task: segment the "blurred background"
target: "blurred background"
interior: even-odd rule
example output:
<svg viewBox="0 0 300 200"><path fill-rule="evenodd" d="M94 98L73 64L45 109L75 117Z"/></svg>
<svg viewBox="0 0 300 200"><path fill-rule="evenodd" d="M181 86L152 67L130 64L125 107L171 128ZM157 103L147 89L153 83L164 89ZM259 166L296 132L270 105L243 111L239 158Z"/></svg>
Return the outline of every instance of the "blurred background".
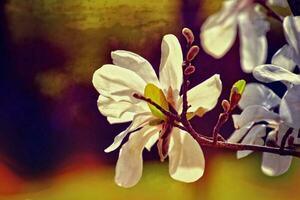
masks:
<svg viewBox="0 0 300 200"><path fill-rule="evenodd" d="M144 152L145 163L143 176L138 185L130 189L124 189L114 185L114 168L118 155L118 151L107 154L103 151L113 140L114 136L124 129L128 124L115 125L111 126L98 111L96 104L98 95L91 82L93 72L106 63L111 63L110 52L117 49L133 51L149 60L157 72L160 59L160 46L163 35L170 33L175 34L184 46L184 39L181 35L181 28L188 27L194 31L197 44L200 26L208 16L220 9L222 0L155 0L151 1L131 0L1 0L0 4L0 89L1 93L0 104L0 200L63 200L162 199L265 199L298 199L296 195L300 181L299 159L294 159L290 171L282 176L273 178L263 175L260 170L261 154L257 153L238 161L234 152L203 148L206 159L205 175L197 183L186 184L173 181L168 173L168 162L160 163L155 147L152 152ZM237 80L243 78L249 82L254 81L252 76L241 71L239 61L239 45L237 39L235 45L223 58L216 60L201 51L195 62L197 70L191 81L194 86L217 72L221 75L224 87L222 98L228 98L231 86ZM280 24L270 18L272 32L268 32L269 48L269 59L285 43ZM209 113L202 119L196 119L192 122L201 133L209 135L222 108L218 105L214 111ZM221 131L226 138L233 132L231 120ZM278 83L270 85L281 96L284 87Z"/></svg>

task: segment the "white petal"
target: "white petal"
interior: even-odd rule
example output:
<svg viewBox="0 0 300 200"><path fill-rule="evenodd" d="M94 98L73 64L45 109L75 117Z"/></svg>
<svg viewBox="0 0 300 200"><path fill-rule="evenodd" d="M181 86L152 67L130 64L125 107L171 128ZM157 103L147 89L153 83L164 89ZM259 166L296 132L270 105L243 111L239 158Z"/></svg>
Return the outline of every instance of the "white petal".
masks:
<svg viewBox="0 0 300 200"><path fill-rule="evenodd" d="M289 168L292 160L292 156L283 156L275 154L269 153L263 153L262 165L261 168L264 174L271 176L277 176L282 174L286 172ZM279 128L277 136L278 140L277 139L277 144L280 145L283 137L288 130L289 128L286 124L282 123L279 126ZM270 135L269 133L268 137L274 137L274 135Z"/></svg>
<svg viewBox="0 0 300 200"><path fill-rule="evenodd" d="M262 106L256 105L252 105L254 106L250 106L244 109L235 125L239 126L237 127L242 127L249 123L253 122L266 121L278 121L280 120L280 116L277 114L268 110L268 109Z"/></svg>
<svg viewBox="0 0 300 200"><path fill-rule="evenodd" d="M124 144L120 150L118 160L116 166L115 182L120 186L128 188L134 186L140 179L142 175L143 162L142 157L142 153L145 145L151 136L158 131L154 127L146 126L139 131L132 133L128 141Z"/></svg>
<svg viewBox="0 0 300 200"><path fill-rule="evenodd" d="M300 85L295 85L287 91L287 92L283 98L281 103L279 112L282 119L286 122L292 125L293 128L299 129L300 127Z"/></svg>
<svg viewBox="0 0 300 200"><path fill-rule="evenodd" d="M205 164L204 156L201 148L198 143L194 140L190 134L174 128L171 138L171 141L169 153L169 171L172 178L179 181L186 182L193 182L199 179L203 175Z"/></svg>
<svg viewBox="0 0 300 200"><path fill-rule="evenodd" d="M203 48L207 53L216 58L220 58L224 56L232 46L235 40L237 32L237 20L238 10L236 9L237 5L237 1L225 1L221 10L208 18L203 24L201 28L200 40Z"/></svg>
<svg viewBox="0 0 300 200"><path fill-rule="evenodd" d="M298 56L300 55L300 18L299 16L293 17L295 16L288 16L284 18L283 25L285 35L289 45L293 47L295 51Z"/></svg>
<svg viewBox="0 0 300 200"><path fill-rule="evenodd" d="M275 65L282 67L288 70L289 71L293 71L296 65L296 64L294 61L295 54L294 50L291 46L287 45L284 45L283 47L276 52L272 58L272 64Z"/></svg>
<svg viewBox="0 0 300 200"><path fill-rule="evenodd" d="M149 62L147 60L140 56L132 52L127 51L123 50L119 50L111 52L111 56L115 65L131 70L140 76L147 83L152 83L158 86L159 86L158 78L157 77L153 68Z"/></svg>
<svg viewBox="0 0 300 200"><path fill-rule="evenodd" d="M134 93L139 93L143 94L146 83L143 79L134 72L130 70L120 67L113 65L104 65L94 72L93 79L92 81L94 86L100 94L105 95L103 96L109 97L117 101L124 100L131 102L139 102L131 95Z"/></svg>
<svg viewBox="0 0 300 200"><path fill-rule="evenodd" d="M162 88L166 95L170 87L172 88L175 94L178 97L183 79L183 74L182 70L183 58L181 47L179 42L176 36L170 34L164 36L162 41L161 48L161 61L159 71L159 78Z"/></svg>
<svg viewBox="0 0 300 200"><path fill-rule="evenodd" d="M281 175L286 172L289 168L292 160L292 156L281 156L276 154L268 153L263 153L262 164L261 168L264 174L268 175L269 176L277 176Z"/></svg>
<svg viewBox="0 0 300 200"><path fill-rule="evenodd" d="M152 146L156 143L159 138L159 133L155 134L148 140L148 141L145 146L145 147L149 152L151 150Z"/></svg>
<svg viewBox="0 0 300 200"><path fill-rule="evenodd" d="M195 112L199 111L197 114L200 116L213 109L217 103L219 97L222 90L222 83L218 74L217 74L198 85L194 87L190 90L187 92L188 102L191 106L188 111L191 112Z"/></svg>
<svg viewBox="0 0 300 200"><path fill-rule="evenodd" d="M275 107L279 105L281 100L273 91L262 84L256 83L251 83L247 84L243 94L242 95L241 99L239 102L239 106L242 110L249 106L254 105L260 105L265 107L269 109Z"/></svg>
<svg viewBox="0 0 300 200"><path fill-rule="evenodd" d="M248 124L239 129L236 129L228 139L227 141L230 143L236 143L240 141L247 133L252 126L252 123Z"/></svg>
<svg viewBox="0 0 300 200"><path fill-rule="evenodd" d="M256 67L253 72L253 76L258 80L267 83L278 81L283 81L281 82L287 83L300 84L300 76L293 73L281 67L273 65L262 65L257 67Z"/></svg>
<svg viewBox="0 0 300 200"><path fill-rule="evenodd" d="M142 101L135 104L132 103L127 101L115 101L114 99L106 97L102 95L100 95L97 101L98 108L102 115L113 118L117 118L121 119L118 121L123 122L133 121L132 120L134 115L141 113L143 113L149 111L146 103Z"/></svg>
<svg viewBox="0 0 300 200"><path fill-rule="evenodd" d="M241 144L246 144L253 145L262 144L264 143L262 139L266 134L266 126L260 124L258 125L253 126L249 132L244 138L241 142ZM245 150L243 151L238 151L237 154L237 158L239 159L247 156L253 152L254 151L249 150Z"/></svg>
<svg viewBox="0 0 300 200"><path fill-rule="evenodd" d="M132 122L128 128L123 131L114 138L114 142L107 148L106 147L105 152L109 152L113 151L119 147L123 140L127 135L128 133L146 125L150 120L152 118L151 114L147 113L143 113L135 115L132 121Z"/></svg>
<svg viewBox="0 0 300 200"><path fill-rule="evenodd" d="M269 23L258 14L254 12L245 11L240 14L238 19L239 21L239 36L241 41L240 50L241 62L242 68L244 72L249 73L258 65L264 64L266 60L267 56L267 46L266 33L269 28Z"/></svg>

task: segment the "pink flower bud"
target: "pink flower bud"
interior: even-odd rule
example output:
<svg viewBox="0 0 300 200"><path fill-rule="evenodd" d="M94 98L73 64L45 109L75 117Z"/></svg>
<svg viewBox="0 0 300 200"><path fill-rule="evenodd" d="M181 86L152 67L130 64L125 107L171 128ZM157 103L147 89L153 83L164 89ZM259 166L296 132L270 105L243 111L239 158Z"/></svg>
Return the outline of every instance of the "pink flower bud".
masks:
<svg viewBox="0 0 300 200"><path fill-rule="evenodd" d="M186 40L188 44L192 44L194 41L194 35L192 31L188 28L183 28L182 31L182 33Z"/></svg>
<svg viewBox="0 0 300 200"><path fill-rule="evenodd" d="M199 52L199 47L195 45L193 46L189 49L189 50L187 54L187 61L189 61L189 62L193 60L194 60L194 59L197 55Z"/></svg>
<svg viewBox="0 0 300 200"><path fill-rule="evenodd" d="M195 67L192 65L188 66L184 71L185 76L186 75L190 75L194 73L195 71Z"/></svg>

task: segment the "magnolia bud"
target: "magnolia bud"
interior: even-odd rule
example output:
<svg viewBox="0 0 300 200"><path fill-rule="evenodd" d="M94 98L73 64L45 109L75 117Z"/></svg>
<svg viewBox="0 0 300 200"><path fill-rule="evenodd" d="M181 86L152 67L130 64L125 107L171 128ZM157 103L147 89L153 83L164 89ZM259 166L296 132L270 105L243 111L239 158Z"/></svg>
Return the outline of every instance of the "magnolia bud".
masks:
<svg viewBox="0 0 300 200"><path fill-rule="evenodd" d="M199 52L199 47L195 45L193 46L189 49L189 50L187 54L187 61L189 61L189 62L193 60L197 55Z"/></svg>
<svg viewBox="0 0 300 200"><path fill-rule="evenodd" d="M222 106L224 111L227 112L231 109L229 108L231 107L229 102L227 101L229 100L224 99L222 102Z"/></svg>
<svg viewBox="0 0 300 200"><path fill-rule="evenodd" d="M188 28L183 28L182 31L182 33L186 40L188 44L192 44L194 41L194 35L192 31Z"/></svg>
<svg viewBox="0 0 300 200"><path fill-rule="evenodd" d="M192 65L188 66L184 71L185 76L186 75L190 75L194 73L195 71L195 67Z"/></svg>

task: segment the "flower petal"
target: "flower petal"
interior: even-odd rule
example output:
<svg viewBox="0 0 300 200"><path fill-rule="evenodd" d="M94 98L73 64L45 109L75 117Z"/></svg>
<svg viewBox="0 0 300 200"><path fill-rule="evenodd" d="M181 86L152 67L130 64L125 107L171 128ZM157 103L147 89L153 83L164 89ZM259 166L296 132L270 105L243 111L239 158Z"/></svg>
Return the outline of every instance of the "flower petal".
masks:
<svg viewBox="0 0 300 200"><path fill-rule="evenodd" d="M294 50L291 46L287 45L285 45L280 49L273 55L271 63L274 65L280 66L292 72L294 69L296 65L296 64L294 61L295 54Z"/></svg>
<svg viewBox="0 0 300 200"><path fill-rule="evenodd" d="M241 41L240 52L242 68L244 72L249 73L258 65L264 64L266 60L267 56L267 44L266 33L269 29L269 23L259 14L255 11L251 12L251 10L247 10L240 13L238 20L239 22L239 36Z"/></svg>
<svg viewBox="0 0 300 200"><path fill-rule="evenodd" d="M127 101L115 101L114 99L106 97L102 95L99 95L99 97L97 101L98 108L102 115L109 117L123 119L118 121L125 122L132 121L133 117L137 114L146 112L148 111L146 103L142 101L135 104L132 103Z"/></svg>
<svg viewBox="0 0 300 200"><path fill-rule="evenodd" d="M300 84L300 76L293 73L281 67L273 65L262 65L257 67L256 67L253 72L253 76L258 80L267 83L278 81L283 81L281 82L287 83Z"/></svg>
<svg viewBox="0 0 300 200"><path fill-rule="evenodd" d="M247 125L240 128L241 129L236 129L228 139L227 141L230 143L236 143L240 141L247 133L252 126L253 124L251 123L249 124L247 124Z"/></svg>
<svg viewBox="0 0 300 200"><path fill-rule="evenodd" d="M261 170L262 168L263 173L269 176L278 176L284 174L289 168L291 164L292 158L292 156L281 156L276 154L268 153L263 153Z"/></svg>
<svg viewBox="0 0 300 200"><path fill-rule="evenodd" d="M149 141L145 144L145 148L149 151L151 150L152 146L156 143L159 138L159 133L155 134L148 140Z"/></svg>
<svg viewBox="0 0 300 200"><path fill-rule="evenodd" d="M268 109L262 106L256 105L252 105L254 106L249 106L245 108L241 114L241 115L238 116L238 119L236 119L236 123L235 124L238 128L241 127L245 126L247 124L252 122L267 121L278 121L280 120L280 116L277 114L268 110Z"/></svg>
<svg viewBox="0 0 300 200"><path fill-rule="evenodd" d="M176 96L177 95L178 97L183 79L183 74L182 70L183 58L182 52L180 44L178 40L174 35L169 34L164 36L162 41L161 48L161 59L159 71L159 79L163 90L166 96L167 96L167 92L171 86Z"/></svg>
<svg viewBox="0 0 300 200"><path fill-rule="evenodd" d="M187 96L189 104L191 106L188 111L188 112L192 112L198 115L198 116L202 116L207 112L213 109L217 103L222 90L222 83L220 79L220 75L216 74L193 88L187 92Z"/></svg>
<svg viewBox="0 0 300 200"><path fill-rule="evenodd" d="M146 83L152 83L159 86L159 84L158 79L154 70L150 63L147 60L140 56L132 52L123 50L119 50L111 52L111 56L115 65L128 69L134 72L140 76Z"/></svg>
<svg viewBox="0 0 300 200"><path fill-rule="evenodd" d="M210 55L216 58L220 58L224 56L232 46L235 40L237 32L237 19L238 11L236 8L237 1L225 1L221 10L218 12L210 16L202 25L201 30L200 38L203 49Z"/></svg>
<svg viewBox="0 0 300 200"><path fill-rule="evenodd" d="M264 143L263 139L261 138L264 137L266 134L266 126L261 124L253 126L249 132L244 138L241 142L241 144L258 145L263 145ZM253 152L254 151L249 150L245 150L243 151L238 151L237 154L237 158L239 159L247 156Z"/></svg>
<svg viewBox="0 0 300 200"><path fill-rule="evenodd" d="M116 168L115 181L119 186L128 188L134 186L140 179L142 175L143 162L142 157L142 153L145 145L149 139L153 134L157 133L157 128L149 126L145 126L145 127L138 131L131 134L131 136L128 141L124 144L120 150L119 155L118 162L117 160Z"/></svg>
<svg viewBox="0 0 300 200"><path fill-rule="evenodd" d="M201 148L199 144L194 140L190 134L182 131L176 128L174 128L171 138L169 153L169 171L172 178L179 181L186 182L193 182L199 179L203 175L205 164L204 156Z"/></svg>
<svg viewBox="0 0 300 200"><path fill-rule="evenodd" d="M145 126L150 120L152 118L151 114L147 113L143 113L135 115L132 121L132 122L128 128L123 131L114 138L114 142L107 148L104 151L107 153L113 151L119 147L123 140L127 135L130 132L136 130L141 127Z"/></svg>
<svg viewBox="0 0 300 200"><path fill-rule="evenodd" d="M130 102L138 102L132 95L134 93L138 93L143 94L144 89L147 83L139 76L134 72L130 70L120 67L113 65L109 65L104 65L100 68L94 72L93 79L92 81L94 86L100 94L118 101L124 100Z"/></svg>
<svg viewBox="0 0 300 200"><path fill-rule="evenodd" d="M248 84L247 84L243 94L238 104L241 109L244 109L249 106L254 105L260 105L265 107L269 109L273 108L279 105L281 100L273 91L262 84L256 83L250 83Z"/></svg>
<svg viewBox="0 0 300 200"><path fill-rule="evenodd" d="M287 91L287 92L283 98L281 103L279 112L281 117L285 122L289 124L294 128L299 129L300 127L300 85L295 85Z"/></svg>
<svg viewBox="0 0 300 200"><path fill-rule="evenodd" d="M291 46L294 48L296 55L300 56L300 17L298 16L288 16L284 18L283 25L285 35L288 42L290 46Z"/></svg>
<svg viewBox="0 0 300 200"><path fill-rule="evenodd" d="M263 153L262 163L261 168L263 172L264 173L269 176L278 176L286 172L289 168L292 160L292 156L283 156L275 154L269 153ZM277 143L279 146L281 143L281 141L283 137L286 133L288 131L289 127L287 124L283 123L282 122L279 126L278 133L276 136L278 138ZM268 137L274 137L274 135L270 134L269 133ZM288 145L287 143L286 146Z"/></svg>

